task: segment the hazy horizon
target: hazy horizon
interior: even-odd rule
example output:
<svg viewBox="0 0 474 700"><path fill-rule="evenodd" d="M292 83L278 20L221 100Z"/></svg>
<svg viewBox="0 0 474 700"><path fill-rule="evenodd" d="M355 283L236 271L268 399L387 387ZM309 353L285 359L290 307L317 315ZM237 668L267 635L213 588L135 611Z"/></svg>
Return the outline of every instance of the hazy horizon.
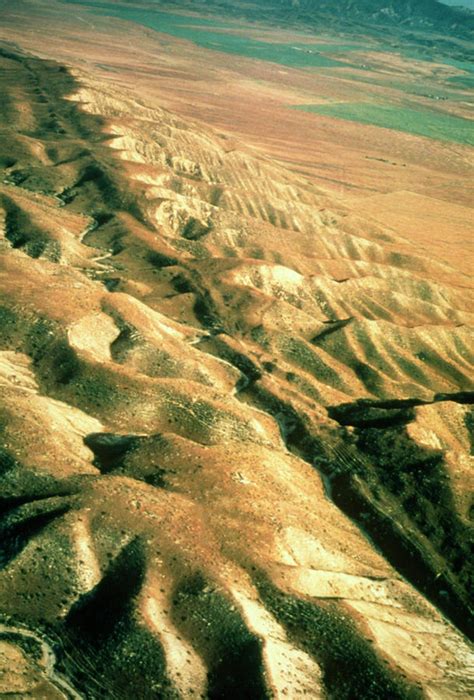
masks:
<svg viewBox="0 0 474 700"><path fill-rule="evenodd" d="M462 6L467 7L474 10L474 0L439 0L444 4L445 4L453 6Z"/></svg>

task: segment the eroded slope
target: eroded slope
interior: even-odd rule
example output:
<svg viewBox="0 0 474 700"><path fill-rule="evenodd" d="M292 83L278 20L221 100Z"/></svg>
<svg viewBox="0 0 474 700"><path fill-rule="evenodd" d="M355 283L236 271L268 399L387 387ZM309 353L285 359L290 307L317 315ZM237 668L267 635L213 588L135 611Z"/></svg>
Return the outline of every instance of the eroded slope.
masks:
<svg viewBox="0 0 474 700"><path fill-rule="evenodd" d="M336 206L313 186L267 159L251 157L234 141L133 100L120 91L46 61L4 51L2 55L2 284L0 379L2 390L2 531L0 603L4 616L2 658L23 663L24 674L4 677L2 691L71 697L114 698L198 697L465 698L472 692L472 653L464 635L472 633L470 547L472 528L472 278L428 256L356 212ZM45 660L41 645L56 652L58 658Z"/></svg>

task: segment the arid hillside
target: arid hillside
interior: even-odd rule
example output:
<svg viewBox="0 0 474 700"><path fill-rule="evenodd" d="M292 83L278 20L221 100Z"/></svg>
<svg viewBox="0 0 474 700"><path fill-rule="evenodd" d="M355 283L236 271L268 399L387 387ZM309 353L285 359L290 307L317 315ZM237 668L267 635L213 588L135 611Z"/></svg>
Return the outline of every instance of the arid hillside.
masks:
<svg viewBox="0 0 474 700"><path fill-rule="evenodd" d="M474 306L468 204L453 204L445 217L442 201L420 193L374 193L354 201L320 188L311 176L219 129L163 108L97 72L51 60L3 43L0 53L0 388L0 512L0 696L19 698L155 699L198 698L464 699L474 695L472 526ZM409 234L410 221L394 223L402 196L420 221L430 221L434 206L444 227L431 235L428 224ZM460 161L470 149L459 146Z"/></svg>

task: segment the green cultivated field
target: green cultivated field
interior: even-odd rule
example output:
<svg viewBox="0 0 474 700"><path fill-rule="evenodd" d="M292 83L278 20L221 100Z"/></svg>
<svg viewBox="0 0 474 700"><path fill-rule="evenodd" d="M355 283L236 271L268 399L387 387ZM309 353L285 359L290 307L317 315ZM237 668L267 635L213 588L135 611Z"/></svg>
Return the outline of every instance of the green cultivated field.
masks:
<svg viewBox="0 0 474 700"><path fill-rule="evenodd" d="M474 145L474 122L470 120L435 111L406 108L368 103L337 103L339 104L299 105L295 107L297 109L365 124L377 126L435 139L470 145Z"/></svg>
<svg viewBox="0 0 474 700"><path fill-rule="evenodd" d="M204 48L245 57L272 62L291 67L301 68L318 67L347 67L349 64L338 61L326 55L329 52L343 52L363 49L361 45L331 43L327 44L313 44L297 43L293 45L282 43L270 43L239 34L231 33L224 30L245 31L236 24L216 23L215 21L156 11L143 10L138 8L119 6L97 2L85 2L81 0L66 0L72 4L88 5L95 13L116 17L146 26L156 31L191 41Z"/></svg>

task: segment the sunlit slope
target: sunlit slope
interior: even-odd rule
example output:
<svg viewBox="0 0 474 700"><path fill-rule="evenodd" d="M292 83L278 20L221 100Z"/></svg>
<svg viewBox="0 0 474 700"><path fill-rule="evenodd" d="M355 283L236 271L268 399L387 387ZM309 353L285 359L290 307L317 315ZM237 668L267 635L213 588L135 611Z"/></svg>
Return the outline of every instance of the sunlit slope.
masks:
<svg viewBox="0 0 474 700"><path fill-rule="evenodd" d="M4 52L1 59L2 123L0 373L2 400L0 606L8 621L48 635L62 654L58 669L87 698L269 697L466 698L472 690L472 655L464 634L470 634L469 490L472 471L472 280L357 212L336 205L309 183L267 159L251 156L239 143L128 98L120 91L51 63ZM40 694L45 686L52 697L73 697L47 666L31 671L25 662L24 683ZM21 637L11 633L4 659L20 655Z"/></svg>
<svg viewBox="0 0 474 700"><path fill-rule="evenodd" d="M243 337L291 364L291 359L328 388L340 390L343 382L348 396L388 398L432 398L433 394L472 390L470 340L471 278L424 254L413 245L413 254L406 252L407 244L379 225L336 209L314 187L277 167L270 161L252 159L224 141L162 113L136 110L125 102L118 103L113 94L99 93L93 87L81 90L75 98L85 103L84 109L107 119L107 133L117 134L109 144L123 161L128 176L140 186L142 215L181 256L186 252L187 268L167 264L152 273L157 284L172 284L178 274L183 294L196 324ZM315 368L337 362L336 355L350 369L344 382L339 371L333 381ZM112 227L110 223L91 234L91 241L105 242ZM131 265L128 247L114 257ZM291 350L281 334L291 333ZM184 311L179 302L175 317ZM171 312L173 301L165 301ZM128 282L119 280L120 289Z"/></svg>

